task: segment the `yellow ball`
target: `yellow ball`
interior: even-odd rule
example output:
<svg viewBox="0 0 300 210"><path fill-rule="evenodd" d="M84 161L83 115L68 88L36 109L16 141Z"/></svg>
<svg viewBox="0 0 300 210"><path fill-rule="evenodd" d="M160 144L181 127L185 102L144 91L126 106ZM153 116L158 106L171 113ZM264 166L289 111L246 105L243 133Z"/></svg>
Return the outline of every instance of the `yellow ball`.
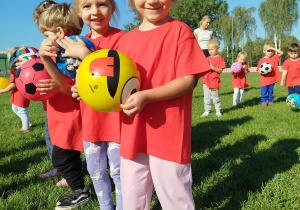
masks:
<svg viewBox="0 0 300 210"><path fill-rule="evenodd" d="M0 88L5 89L9 84L10 86L10 84L9 80L5 79L7 78L1 77L0 78Z"/></svg>
<svg viewBox="0 0 300 210"><path fill-rule="evenodd" d="M85 58L80 65L76 77L78 94L86 104L93 109L103 112L116 112L122 110L119 104L125 103L128 97L135 92L140 90L140 75L135 63L125 54L116 50L102 49L92 53Z"/></svg>

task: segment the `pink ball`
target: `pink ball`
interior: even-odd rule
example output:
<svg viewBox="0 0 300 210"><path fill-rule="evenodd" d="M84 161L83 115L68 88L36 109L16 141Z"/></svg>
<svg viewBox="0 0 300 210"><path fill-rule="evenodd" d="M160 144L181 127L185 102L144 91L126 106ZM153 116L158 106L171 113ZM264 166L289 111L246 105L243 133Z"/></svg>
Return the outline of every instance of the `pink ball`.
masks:
<svg viewBox="0 0 300 210"><path fill-rule="evenodd" d="M36 90L37 89L36 84L37 84L39 80L46 79L52 79L45 68L43 63L41 59L40 58L36 58L25 62L17 71L16 76L16 86L20 93L24 95L24 97L30 100L37 101L45 100L51 97L57 93L51 93L44 95L40 95L41 92Z"/></svg>
<svg viewBox="0 0 300 210"><path fill-rule="evenodd" d="M236 62L232 64L231 67L232 71L235 73L240 73L242 70L242 64L238 62Z"/></svg>

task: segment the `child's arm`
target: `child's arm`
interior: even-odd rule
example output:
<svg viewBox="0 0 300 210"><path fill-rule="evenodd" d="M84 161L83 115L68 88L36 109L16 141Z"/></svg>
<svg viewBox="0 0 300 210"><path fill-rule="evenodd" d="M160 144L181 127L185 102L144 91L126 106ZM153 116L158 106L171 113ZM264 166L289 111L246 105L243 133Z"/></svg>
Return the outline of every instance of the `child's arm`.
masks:
<svg viewBox="0 0 300 210"><path fill-rule="evenodd" d="M16 88L16 84L14 83L9 84L5 89L0 88L0 94L3 94L9 92L14 89Z"/></svg>
<svg viewBox="0 0 300 210"><path fill-rule="evenodd" d="M222 73L223 69L221 69L214 67L210 62L210 65L211 69L220 74Z"/></svg>
<svg viewBox="0 0 300 210"><path fill-rule="evenodd" d="M46 39L42 41L39 51L39 54L45 66L45 67L52 78L60 85L66 85L71 83L72 79L61 73L57 67L57 66L50 56L57 57L57 55L49 51L57 51L59 50L59 46L56 41L59 38L57 37L54 39Z"/></svg>
<svg viewBox="0 0 300 210"><path fill-rule="evenodd" d="M71 87L72 86L68 85L62 86L57 83L54 79L47 79L43 80L39 80L37 86L37 91L38 91L42 92L39 94L43 95L55 92L59 92L66 95L71 96L72 94L71 89L70 91Z"/></svg>
<svg viewBox="0 0 300 210"><path fill-rule="evenodd" d="M65 49L65 53L60 56L64 57L67 57L78 58L82 60L88 55L92 52L86 47L86 46L85 42L77 36L76 35L77 43L76 41L71 39L68 37L64 37L64 39L58 39L57 42L59 45Z"/></svg>
<svg viewBox="0 0 300 210"><path fill-rule="evenodd" d="M282 75L281 82L281 86L284 86L286 84L284 82L286 78L287 74L287 70L283 70Z"/></svg>
<svg viewBox="0 0 300 210"><path fill-rule="evenodd" d="M128 115L129 116L133 116L140 112L147 103L149 103L159 101L169 100L178 97L187 93L193 90L195 81L195 76L193 75L189 75L179 78L175 79L164 85L159 87L142 91L137 92L130 96L125 103L126 104L121 104L121 108L123 109L124 113Z"/></svg>
<svg viewBox="0 0 300 210"><path fill-rule="evenodd" d="M247 66L245 65L243 65L242 69L246 76L247 73L248 75L248 72L245 67Z"/></svg>
<svg viewBox="0 0 300 210"><path fill-rule="evenodd" d="M280 58L283 54L283 51L280 50L275 48L269 48L267 49L274 50L276 53L277 51L277 53Z"/></svg>

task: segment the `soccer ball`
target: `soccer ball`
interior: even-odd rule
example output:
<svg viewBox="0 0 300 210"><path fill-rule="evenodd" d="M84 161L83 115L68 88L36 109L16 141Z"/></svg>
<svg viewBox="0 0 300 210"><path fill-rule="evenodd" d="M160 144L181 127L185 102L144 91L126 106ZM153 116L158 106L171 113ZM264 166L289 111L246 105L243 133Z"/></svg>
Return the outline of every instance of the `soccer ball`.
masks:
<svg viewBox="0 0 300 210"><path fill-rule="evenodd" d="M272 67L270 63L265 62L261 64L260 67L260 72L263 74L267 74L271 72L272 71Z"/></svg>
<svg viewBox="0 0 300 210"><path fill-rule="evenodd" d="M10 84L9 80L3 77L0 77L0 88L5 89L9 84L10 86Z"/></svg>
<svg viewBox="0 0 300 210"><path fill-rule="evenodd" d="M235 73L240 73L242 70L242 64L238 62L236 62L232 64L231 67L232 71Z"/></svg>
<svg viewBox="0 0 300 210"><path fill-rule="evenodd" d="M30 100L37 101L39 101L47 99L55 95L55 93L51 93L44 95L40 95L41 92L36 90L37 89L36 84L37 84L39 80L46 79L52 79L45 68L43 63L41 59L39 58L35 58L37 59L32 59L28 61L21 65L21 67L17 70L16 77L16 86L17 88L24 97Z"/></svg>
<svg viewBox="0 0 300 210"><path fill-rule="evenodd" d="M36 59L34 58L39 58L38 50L36 48L30 47L21 47L13 52L9 60L11 71L14 75L16 74L15 70L16 66L15 65L19 60L19 58L23 58L27 60Z"/></svg>
<svg viewBox="0 0 300 210"><path fill-rule="evenodd" d="M59 56L65 53L65 49L61 47L59 47L59 51L57 52L56 52L58 56L56 57L56 61L58 69L65 75L69 77L75 77L76 75L77 70L82 60L73 58L65 57L61 57ZM96 46L88 39L82 36L79 36L79 38L83 40L85 43L88 49L92 51L92 52L96 50ZM70 36L71 39L77 41L76 38L76 36Z"/></svg>
<svg viewBox="0 0 300 210"><path fill-rule="evenodd" d="M299 108L300 106L300 95L299 95L295 93L292 93L294 94L290 94L287 98L286 101L287 105L293 108Z"/></svg>
<svg viewBox="0 0 300 210"><path fill-rule="evenodd" d="M81 99L90 107L95 110L103 112L116 112L122 110L119 104L125 103L130 95L140 90L140 75L136 65L127 55L116 50L104 49L93 52L84 59L79 67L76 78L77 84L77 89Z"/></svg>

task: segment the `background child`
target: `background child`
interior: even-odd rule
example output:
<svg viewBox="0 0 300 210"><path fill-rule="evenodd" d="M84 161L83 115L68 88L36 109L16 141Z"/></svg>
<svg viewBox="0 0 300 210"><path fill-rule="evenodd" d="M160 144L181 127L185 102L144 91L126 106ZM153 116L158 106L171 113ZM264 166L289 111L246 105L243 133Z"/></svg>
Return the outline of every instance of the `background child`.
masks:
<svg viewBox="0 0 300 210"><path fill-rule="evenodd" d="M132 58L136 63L141 75L141 91L132 94L122 106L124 113L122 121L121 138L121 179L123 202L123 209L150 209L151 198L154 185L159 200L163 209L195 209L191 188L192 184L191 161L191 114L192 92L196 79L210 69L205 57L189 27L185 24L169 17L168 13L172 6L177 3L177 0L151 1L140 1L130 0L131 5L140 13L142 20L141 25L121 37L119 44L119 50ZM143 8L151 8L150 12Z"/></svg>
<svg viewBox="0 0 300 210"><path fill-rule="evenodd" d="M57 83L52 79L47 79L49 80L40 80L38 85L38 91L44 91L40 94L46 94L51 92L55 92L59 91L59 87ZM48 151L48 154L51 161L51 166L53 166L52 163L52 158L53 144L52 144L50 136L48 127L47 112L47 101L43 101L43 107L45 111L45 140ZM33 14L33 19L36 24L38 24L38 19L41 14L47 9L53 5L58 3L51 1L43 1L38 5ZM53 169L45 173L39 175L40 178L49 178L53 177L57 175L57 169ZM58 186L67 186L67 182L64 178L55 184Z"/></svg>
<svg viewBox="0 0 300 210"><path fill-rule="evenodd" d="M298 58L299 50L299 45L295 43L293 43L289 45L288 49L288 53L290 57L289 59L285 60L281 68L282 72L281 86L284 86L284 80L285 82L285 86L289 87L288 88L288 93L289 95L293 93L295 93L300 94L300 59Z"/></svg>
<svg viewBox="0 0 300 210"><path fill-rule="evenodd" d="M12 109L17 116L20 117L22 124L22 128L19 130L24 133L28 133L29 132L29 128L31 124L28 113L28 109L30 102L30 100L26 99L18 90L16 87L15 80L15 75L11 73L10 76L10 85L4 89L0 88L0 94L11 92L11 97ZM8 50L7 55L8 61L15 50L19 49L19 47L13 47ZM19 67L18 63L16 69Z"/></svg>
<svg viewBox="0 0 300 210"><path fill-rule="evenodd" d="M260 81L261 89L261 96L262 106L265 107L267 106L267 99L269 104L269 105L273 105L273 91L275 83L281 81L278 65L279 60L280 60L283 53L281 50L276 49L272 43L266 43L263 48L263 53L266 55L258 61L257 70L261 75L260 74L261 83ZM260 69L261 64L263 63L266 62L270 63L272 67L272 71L270 73L266 74L261 74ZM275 50L278 54L274 55L273 56Z"/></svg>
<svg viewBox="0 0 300 210"><path fill-rule="evenodd" d="M211 70L204 75L203 82L204 104L205 112L200 116L202 117L206 117L210 115L211 109L211 99L212 99L215 106L216 114L216 116L220 117L222 116L221 111L221 102L219 96L219 90L221 82L220 79L220 75L225 68L226 68L224 59L219 55L218 54L219 47L219 43L217 40L213 39L208 42L208 49L210 56L206 58L210 65L211 69Z"/></svg>
<svg viewBox="0 0 300 210"><path fill-rule="evenodd" d="M238 53L236 61L242 64L242 71L238 73L234 73L230 68L229 72L232 73L232 86L234 90L233 101L233 106L236 106L241 103L244 91L244 88L248 87L248 83L246 78L246 74L251 71L247 68L246 62L248 58L248 57L246 52L242 52Z"/></svg>
<svg viewBox="0 0 300 210"><path fill-rule="evenodd" d="M85 187L84 183L83 168L81 158L81 151L83 150L82 135L81 116L79 102L71 97L72 94L70 90L72 85L75 83L75 79L71 79L67 84L61 85L60 90L56 95L47 100L47 114L50 134L53 145L52 161L53 167L58 169L57 171L65 178L71 190L65 194L66 195L57 202L56 209L61 209L74 208L92 199L89 192ZM55 40L58 36L62 38L66 36L76 35L80 34L82 27L76 26L73 19L74 15L74 11L72 7L65 3L53 5L43 12L40 16L37 24L40 30L47 38L41 44L39 52L41 58L46 68L54 80L55 74L52 73L56 71L61 74L59 75L65 76L59 72L56 65L50 56L58 56L54 53L49 52L52 51L58 51L58 45Z"/></svg>
<svg viewBox="0 0 300 210"><path fill-rule="evenodd" d="M107 163L109 162L110 175L112 178L115 185L116 197L116 206L118 210L123 209L122 204L122 199L120 177L120 140L121 118L122 112L108 113L104 113L93 110L82 101L80 101L80 105L82 116L82 122L83 142L88 171L92 179L93 183L99 203L101 209L114 209L114 205L112 196L111 183L107 169ZM126 33L118 29L114 28L109 25L111 18L114 14L118 13L115 1L113 0L79 0L75 2L75 13L80 15L78 21L82 21L89 27L91 32L85 36L91 40L96 45L98 49L116 49L116 46L121 36ZM64 56L81 58L80 52L88 51L85 45L83 46L78 42L66 38L62 43L59 39L58 43L65 48L67 52ZM103 17L102 24L97 24L89 19L98 19ZM73 97L78 98L78 93L75 85L72 89L74 92Z"/></svg>

